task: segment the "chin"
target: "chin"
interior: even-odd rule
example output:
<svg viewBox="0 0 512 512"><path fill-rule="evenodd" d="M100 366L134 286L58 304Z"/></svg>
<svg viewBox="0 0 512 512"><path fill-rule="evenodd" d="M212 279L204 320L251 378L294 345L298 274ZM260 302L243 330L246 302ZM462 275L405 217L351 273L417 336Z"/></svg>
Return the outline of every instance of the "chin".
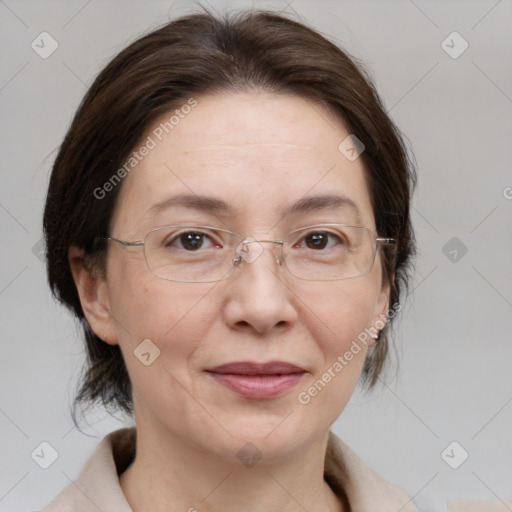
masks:
<svg viewBox="0 0 512 512"><path fill-rule="evenodd" d="M234 437L230 440L243 447L246 443L252 443L267 457L282 458L292 454L303 446L308 444L328 431L328 425L322 428L318 425L311 425L293 409L290 407L283 410L280 414L268 413L257 411L252 414L248 414L241 419L226 423L226 428Z"/></svg>

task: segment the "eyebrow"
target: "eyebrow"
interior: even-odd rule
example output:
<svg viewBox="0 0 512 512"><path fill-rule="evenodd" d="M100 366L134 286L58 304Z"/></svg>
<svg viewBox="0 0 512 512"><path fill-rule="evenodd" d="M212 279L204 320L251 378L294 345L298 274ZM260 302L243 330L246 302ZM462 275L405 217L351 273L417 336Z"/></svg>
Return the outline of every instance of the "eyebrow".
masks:
<svg viewBox="0 0 512 512"><path fill-rule="evenodd" d="M327 194L329 195L324 195L304 197L292 205L283 210L282 214L285 216L292 216L297 214L326 209L334 209L343 208L352 210L355 215L357 221L360 222L362 218L361 211L355 202L347 196L334 194Z"/></svg>
<svg viewBox="0 0 512 512"><path fill-rule="evenodd" d="M208 196L201 196L193 194L178 194L180 195L173 196L151 207L147 212L149 215L154 216L172 207L183 207L212 213L220 215L231 216L235 216L237 212L224 201L220 199Z"/></svg>
<svg viewBox="0 0 512 512"><path fill-rule="evenodd" d="M180 194L171 197L151 207L147 212L151 216L155 216L163 211L173 207L183 207L225 216L234 216L238 215L238 211L234 210L228 203L221 199L210 196L191 194ZM336 209L343 208L351 210L355 215L357 221L360 222L362 218L361 211L355 202L347 196L334 194L311 196L302 198L295 203L285 208L281 213L283 217L327 209Z"/></svg>

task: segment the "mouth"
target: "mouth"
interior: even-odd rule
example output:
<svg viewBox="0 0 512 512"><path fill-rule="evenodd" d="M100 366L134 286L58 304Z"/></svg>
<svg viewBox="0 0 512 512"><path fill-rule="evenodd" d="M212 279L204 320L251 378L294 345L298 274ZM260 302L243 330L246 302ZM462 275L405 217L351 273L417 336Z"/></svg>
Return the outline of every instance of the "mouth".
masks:
<svg viewBox="0 0 512 512"><path fill-rule="evenodd" d="M282 395L297 385L298 383L307 372L302 368L292 364L284 362L276 361L265 363L248 362L246 361L225 364L206 370L215 380L215 381L234 392L247 398L260 399L265 399L274 398Z"/></svg>

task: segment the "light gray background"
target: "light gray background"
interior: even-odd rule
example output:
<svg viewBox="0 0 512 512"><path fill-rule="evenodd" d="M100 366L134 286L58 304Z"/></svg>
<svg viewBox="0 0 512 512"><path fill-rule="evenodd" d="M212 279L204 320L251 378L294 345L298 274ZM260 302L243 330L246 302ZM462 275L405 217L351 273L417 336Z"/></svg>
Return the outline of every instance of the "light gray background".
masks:
<svg viewBox="0 0 512 512"><path fill-rule="evenodd" d="M399 375L393 374L369 396L358 392L333 428L370 466L403 488L418 504L443 503L454 497L512 502L512 321L512 275L510 268L512 249L512 58L512 1L447 1L405 0L381 1L294 1L288 5L284 2L231 2L231 8L256 6L295 13L368 64L389 113L410 140L417 160L419 176L413 216L420 249L413 287L398 330ZM113 56L135 38L171 18L189 12L190 2L56 1L0 0L2 64L0 72L1 152L0 222L1 228L0 302L2 337L0 367L0 511L39 510L75 477L104 434L123 425L100 411L88 417L87 437L73 428L68 409L83 360L83 349L73 320L52 299L47 289L44 265L32 250L41 237L41 217L48 177L57 148L88 85ZM60 455L50 469L41 469L31 458L31 452L43 441L49 442ZM439 455L454 440L470 453L467 461L454 471ZM60 46L48 59L42 59L29 45L43 31L48 31ZM470 46L455 60L442 49L441 42L456 30ZM469 249L454 263L441 250L455 236ZM220 10L228 3L210 0L210 6ZM460 40L449 44L460 49Z"/></svg>

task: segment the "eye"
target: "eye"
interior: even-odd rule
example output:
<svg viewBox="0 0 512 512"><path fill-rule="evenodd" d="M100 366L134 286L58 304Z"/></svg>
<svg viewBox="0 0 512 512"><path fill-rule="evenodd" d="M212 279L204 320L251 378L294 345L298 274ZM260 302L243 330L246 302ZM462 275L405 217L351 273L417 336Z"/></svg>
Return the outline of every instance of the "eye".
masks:
<svg viewBox="0 0 512 512"><path fill-rule="evenodd" d="M186 231L172 236L167 239L164 244L166 248L174 248L181 249L192 252L213 247L221 247L221 245L205 232L199 231Z"/></svg>
<svg viewBox="0 0 512 512"><path fill-rule="evenodd" d="M322 250L331 248L335 245L342 244L342 245L348 243L341 233L339 234L331 232L325 231L312 231L307 234L303 237L301 241L294 245L295 248L297 245L302 246L302 243L305 243L305 248L309 249L318 250Z"/></svg>

